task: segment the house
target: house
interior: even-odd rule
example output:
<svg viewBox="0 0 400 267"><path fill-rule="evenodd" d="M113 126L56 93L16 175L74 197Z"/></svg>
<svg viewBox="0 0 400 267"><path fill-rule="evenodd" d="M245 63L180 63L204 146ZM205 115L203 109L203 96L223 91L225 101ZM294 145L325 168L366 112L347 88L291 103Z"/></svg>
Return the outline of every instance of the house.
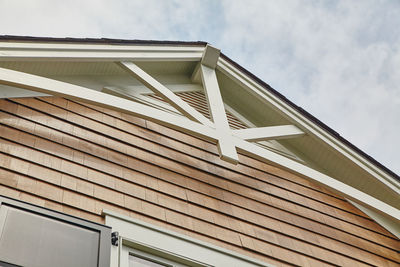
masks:
<svg viewBox="0 0 400 267"><path fill-rule="evenodd" d="M0 266L326 266L400 266L400 178L316 119L207 43L101 39L46 38L0 36Z"/></svg>

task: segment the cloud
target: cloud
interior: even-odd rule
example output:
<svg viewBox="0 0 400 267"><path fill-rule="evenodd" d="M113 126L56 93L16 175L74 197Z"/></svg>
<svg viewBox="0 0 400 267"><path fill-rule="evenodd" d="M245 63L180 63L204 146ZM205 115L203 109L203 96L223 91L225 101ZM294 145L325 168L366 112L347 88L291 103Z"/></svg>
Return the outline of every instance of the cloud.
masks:
<svg viewBox="0 0 400 267"><path fill-rule="evenodd" d="M308 5L301 1L261 1L239 2L225 1L223 6L226 23L224 34L220 41L221 47L230 49L227 53L282 93L323 121L349 140L396 172L400 173L400 158L397 154L400 144L397 137L400 130L400 62L399 58L400 44L400 31L396 25L400 25L400 5L394 2L358 1L323 2L311 1Z"/></svg>
<svg viewBox="0 0 400 267"><path fill-rule="evenodd" d="M1 33L5 34L42 36L73 37L107 37L112 38L190 40L197 39L202 32L212 35L211 29L217 29L215 22L219 19L213 19L208 23L202 23L215 16L214 12L218 9L218 3L214 1L177 1L167 0L163 1L153 0L140 1L122 0L117 1L103 0L87 0L83 1L73 0L68 1L52 0L19 1L9 0L0 0L0 9Z"/></svg>
<svg viewBox="0 0 400 267"><path fill-rule="evenodd" d="M400 174L400 158L397 154L400 144L398 136L400 129L400 26L400 2L396 1L265 1L236 1L232 0L214 1L154 1L109 0L73 1L42 0L30 1L0 0L0 34L66 37L101 37L135 39L186 40L205 40L221 48L223 52L334 129L350 141L396 172Z"/></svg>

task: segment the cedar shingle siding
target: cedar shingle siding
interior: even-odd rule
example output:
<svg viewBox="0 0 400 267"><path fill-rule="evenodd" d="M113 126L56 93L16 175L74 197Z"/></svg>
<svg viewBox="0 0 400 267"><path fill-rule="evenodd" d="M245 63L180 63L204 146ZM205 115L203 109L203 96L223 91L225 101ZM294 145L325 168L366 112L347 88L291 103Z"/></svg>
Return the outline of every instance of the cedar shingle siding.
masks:
<svg viewBox="0 0 400 267"><path fill-rule="evenodd" d="M286 171L240 154L240 162L236 167L219 159L216 145L148 121L102 108L54 97L0 99L0 194L104 224L101 211L105 208L203 240L276 265L341 265L354 266L363 265L396 266L400 265L399 240L341 197L311 182Z"/></svg>

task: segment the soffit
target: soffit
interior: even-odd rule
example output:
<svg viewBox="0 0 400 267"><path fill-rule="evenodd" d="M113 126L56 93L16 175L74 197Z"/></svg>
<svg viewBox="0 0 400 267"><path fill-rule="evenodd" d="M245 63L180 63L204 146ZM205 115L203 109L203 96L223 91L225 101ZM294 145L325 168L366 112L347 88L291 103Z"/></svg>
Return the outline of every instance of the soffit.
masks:
<svg viewBox="0 0 400 267"><path fill-rule="evenodd" d="M112 75L126 75L126 72L113 62L80 62L58 61L0 61L0 67L16 70L47 77L56 76L71 76L76 75L83 76L87 75L89 76ZM140 67L149 72L156 75L185 75L189 76L193 71L196 65L196 62L184 61L181 62L177 61L165 61L161 64L158 62L143 62L137 63Z"/></svg>

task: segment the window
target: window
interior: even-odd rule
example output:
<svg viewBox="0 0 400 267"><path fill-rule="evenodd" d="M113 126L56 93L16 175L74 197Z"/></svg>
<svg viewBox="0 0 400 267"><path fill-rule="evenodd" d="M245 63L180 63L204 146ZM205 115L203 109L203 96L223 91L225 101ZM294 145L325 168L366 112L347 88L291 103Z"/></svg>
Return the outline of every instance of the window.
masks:
<svg viewBox="0 0 400 267"><path fill-rule="evenodd" d="M101 267L109 266L110 250L110 239L111 231L108 227L94 223L25 203L3 197L0 197L0 266L38 266L42 267L53 266L97 266Z"/></svg>

